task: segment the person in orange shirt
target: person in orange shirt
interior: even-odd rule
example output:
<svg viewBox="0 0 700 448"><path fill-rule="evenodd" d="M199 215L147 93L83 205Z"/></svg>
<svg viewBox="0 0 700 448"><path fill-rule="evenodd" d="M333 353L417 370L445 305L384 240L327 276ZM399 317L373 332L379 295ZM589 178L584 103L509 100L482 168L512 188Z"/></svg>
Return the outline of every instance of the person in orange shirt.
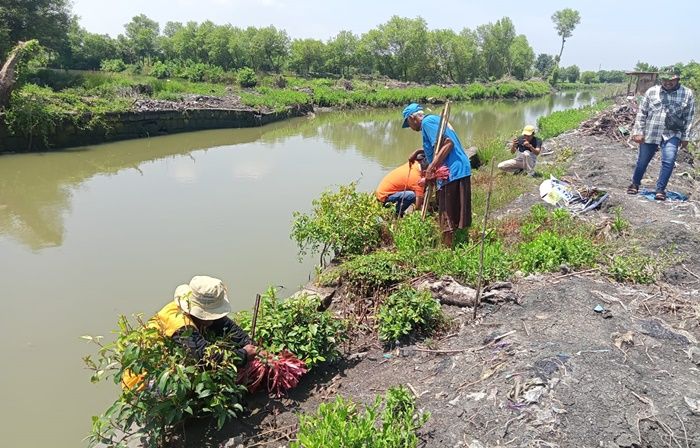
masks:
<svg viewBox="0 0 700 448"><path fill-rule="evenodd" d="M416 162L410 163L406 163L393 170L386 175L379 184L375 192L376 197L382 204L386 205L391 203L396 204L396 215L403 216L405 212L412 204L416 203L416 209L422 206L424 191L424 179L422 175L424 161L420 155Z"/></svg>

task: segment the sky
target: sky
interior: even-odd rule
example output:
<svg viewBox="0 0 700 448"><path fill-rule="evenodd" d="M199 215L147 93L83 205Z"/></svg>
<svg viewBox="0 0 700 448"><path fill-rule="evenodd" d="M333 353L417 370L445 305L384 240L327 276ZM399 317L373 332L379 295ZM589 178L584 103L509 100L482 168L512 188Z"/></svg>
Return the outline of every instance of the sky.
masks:
<svg viewBox="0 0 700 448"><path fill-rule="evenodd" d="M693 60L700 61L700 50L696 25L700 12L700 0L682 0L668 2L641 0L532 0L528 1L504 0L481 1L461 0L422 1L410 0L293 0L73 0L73 12L80 17L81 26L91 32L116 36L124 32L124 25L134 16L142 13L159 23L162 29L167 21L205 21L242 27L263 27L272 25L287 32L290 38L313 38L325 41L344 29L359 35L386 22L394 15L406 18L423 17L431 30L448 28L458 32L466 27L473 29L479 25L495 21L505 16L511 17L518 33L526 35L535 53L557 54L562 43L551 22L551 15L558 9L571 8L580 11L581 21L566 43L561 63L565 65L577 64L582 70L617 69L632 69L639 60L660 66Z"/></svg>

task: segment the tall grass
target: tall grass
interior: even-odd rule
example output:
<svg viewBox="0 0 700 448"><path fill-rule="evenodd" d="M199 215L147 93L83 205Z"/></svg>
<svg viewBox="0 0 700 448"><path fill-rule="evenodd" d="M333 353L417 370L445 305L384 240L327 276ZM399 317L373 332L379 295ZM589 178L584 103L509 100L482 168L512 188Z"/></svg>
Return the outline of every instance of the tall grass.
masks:
<svg viewBox="0 0 700 448"><path fill-rule="evenodd" d="M538 119L538 127L539 129L538 136L543 139L554 137L570 130L576 129L584 121L610 106L611 101L603 101L593 105L580 108L556 112Z"/></svg>

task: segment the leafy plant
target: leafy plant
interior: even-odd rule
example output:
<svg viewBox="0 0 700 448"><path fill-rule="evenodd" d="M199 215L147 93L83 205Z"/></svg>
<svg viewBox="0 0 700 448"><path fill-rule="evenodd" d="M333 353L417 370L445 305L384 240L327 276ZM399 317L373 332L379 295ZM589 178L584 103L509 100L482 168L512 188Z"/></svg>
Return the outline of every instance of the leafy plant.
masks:
<svg viewBox="0 0 700 448"><path fill-rule="evenodd" d="M255 72L252 68L244 67L238 70L237 76L238 82L240 86L246 88L254 87L258 84L257 78Z"/></svg>
<svg viewBox="0 0 700 448"><path fill-rule="evenodd" d="M615 215L611 224L611 229L619 235L623 235L630 226L630 223L621 216L621 207L616 207L614 210L614 215Z"/></svg>
<svg viewBox="0 0 700 448"><path fill-rule="evenodd" d="M410 278L412 271L410 267L405 265L405 260L402 259L401 255L391 252L381 250L369 254L356 256L344 263L339 267L341 281L347 283L356 294L363 295L369 295L380 289L394 284Z"/></svg>
<svg viewBox="0 0 700 448"><path fill-rule="evenodd" d="M650 284L655 282L660 272L661 264L656 258L642 254L635 249L629 255L614 255L608 269L608 274L616 280L620 282L627 282L641 284Z"/></svg>
<svg viewBox="0 0 700 448"><path fill-rule="evenodd" d="M339 349L340 343L346 339L346 325L343 320L335 318L327 311L319 311L320 300L317 296L307 295L301 295L294 298L282 301L277 298L277 293L274 288L270 288L262 295L260 310L256 325L256 339L263 349L271 353L280 353L286 350L290 351L305 363L310 370L321 362L335 360L340 354ZM252 314L246 310L236 314L235 320L247 332L251 331Z"/></svg>
<svg viewBox="0 0 700 448"><path fill-rule="evenodd" d="M228 419L239 414L243 409L240 399L246 388L238 384L235 350L224 340L210 344L202 361L198 362L189 355L185 348L171 339L162 336L157 328L150 327L139 318L135 326L124 315L118 321L119 329L115 342L103 344L100 337L83 336L100 347L95 361L90 355L84 358L85 365L93 371L92 382L110 380L117 384L122 384L123 375L127 373L140 376L139 386L132 389L124 388L120 396L102 415L93 417L92 432L88 439L91 446L106 444L110 446L125 446L130 439L144 438L148 447L161 447L166 445L175 425L190 416L212 416L220 429Z"/></svg>
<svg viewBox="0 0 700 448"><path fill-rule="evenodd" d="M300 416L297 440L290 444L290 448L362 447L385 448L409 448L416 447L419 441L416 432L426 423L430 416L428 413L418 414L415 409L415 400L406 387L399 386L389 389L384 397L377 397L374 403L361 411L356 404L339 396L333 402L321 404L316 414ZM385 406L382 412L382 402Z"/></svg>
<svg viewBox="0 0 700 448"><path fill-rule="evenodd" d="M123 60L119 59L107 59L100 62L100 71L111 72L123 72L127 67Z"/></svg>
<svg viewBox="0 0 700 448"><path fill-rule="evenodd" d="M384 341L396 341L414 332L432 333L445 320L439 303L433 298L429 291L419 291L410 287L403 287L388 297L380 306L377 315L379 338Z"/></svg>
<svg viewBox="0 0 700 448"><path fill-rule="evenodd" d="M461 245L452 250L443 248L427 252L415 260L417 274L432 274L438 276L450 275L461 281L472 284L476 284L478 276L480 260L480 245L477 241L471 244ZM508 278L513 273L513 258L509 251L505 250L502 242L487 236L484 247L483 280L487 283Z"/></svg>
<svg viewBox="0 0 700 448"><path fill-rule="evenodd" d="M521 243L516 258L518 265L522 271L527 273L555 271L559 269L561 265L565 264L572 268L584 267L592 265L598 255L598 251L592 240L581 235L571 235L564 233L556 233L551 230L545 230L535 236L532 241Z"/></svg>
<svg viewBox="0 0 700 448"><path fill-rule="evenodd" d="M568 147L564 147L561 151L559 151L555 157L557 163L565 164L566 163L570 161L574 155L574 151L573 148L566 146Z"/></svg>
<svg viewBox="0 0 700 448"><path fill-rule="evenodd" d="M65 92L57 93L48 88L30 84L26 84L20 89L13 92L10 104L10 109L6 110L4 119L11 133L15 135L22 135L28 138L29 149L35 146L48 146L48 136L55 132L57 126L69 124L79 129L90 129L96 126L104 125L103 116L106 110L124 110L128 104L126 100L111 100L104 98L95 98L85 99L71 92Z"/></svg>
<svg viewBox="0 0 700 448"><path fill-rule="evenodd" d="M436 220L432 217L427 217L424 221L421 217L419 213L411 213L396 222L392 229L392 235L395 246L398 252L409 256L417 254L424 250L436 247L439 241L440 232Z"/></svg>
<svg viewBox="0 0 700 448"><path fill-rule="evenodd" d="M294 218L291 237L299 245L301 255L311 252L317 252L321 247L321 259L329 250L339 257L366 253L378 247L381 241L382 231L391 212L380 204L372 194L357 192L355 183L339 187L337 192L327 191L323 193L320 198L314 200L311 214L294 213Z"/></svg>

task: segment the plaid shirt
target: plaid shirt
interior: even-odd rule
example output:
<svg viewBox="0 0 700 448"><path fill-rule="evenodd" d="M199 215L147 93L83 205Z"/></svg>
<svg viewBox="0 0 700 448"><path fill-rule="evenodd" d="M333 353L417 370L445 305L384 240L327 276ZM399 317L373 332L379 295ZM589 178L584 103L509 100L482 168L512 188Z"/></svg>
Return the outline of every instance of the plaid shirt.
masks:
<svg viewBox="0 0 700 448"><path fill-rule="evenodd" d="M693 91L683 86L672 92L666 92L659 86L655 86L648 89L642 101L635 120L632 135L643 135L645 143L657 144L675 137L679 137L681 141L689 141L695 108ZM683 123L679 130L667 130L667 118L668 114L674 114Z"/></svg>

